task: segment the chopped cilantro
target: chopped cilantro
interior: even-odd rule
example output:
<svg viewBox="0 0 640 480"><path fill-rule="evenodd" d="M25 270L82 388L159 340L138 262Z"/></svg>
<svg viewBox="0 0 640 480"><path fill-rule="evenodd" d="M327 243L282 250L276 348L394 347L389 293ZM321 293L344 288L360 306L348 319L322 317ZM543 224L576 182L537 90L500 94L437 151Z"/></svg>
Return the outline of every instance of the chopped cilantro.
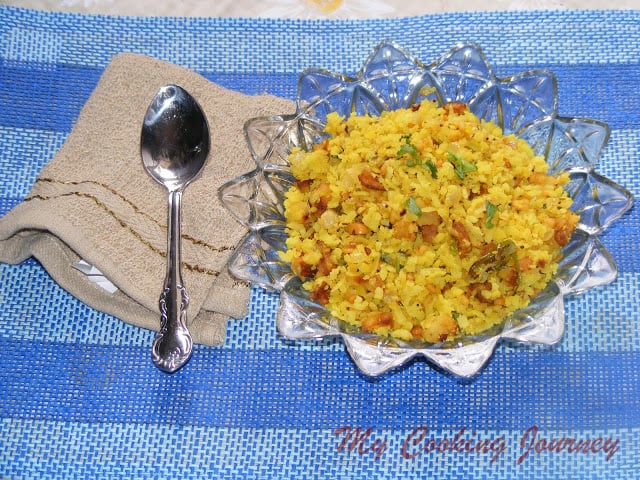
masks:
<svg viewBox="0 0 640 480"><path fill-rule="evenodd" d="M399 158L400 157L406 154L408 154L413 158L417 156L417 148L413 145L409 143L407 143L402 145L401 146L397 154Z"/></svg>
<svg viewBox="0 0 640 480"><path fill-rule="evenodd" d="M410 155L406 162L406 166L414 166L419 163L419 157L417 148L412 144L410 139L410 135L406 135L401 137L405 142L405 143L401 145L397 153L398 158L408 155Z"/></svg>
<svg viewBox="0 0 640 480"><path fill-rule="evenodd" d="M404 267L404 265L401 260L401 254L399 253L394 256L392 256L384 252L381 256L382 261L383 261L388 264L394 266L394 267L397 273L398 272Z"/></svg>
<svg viewBox="0 0 640 480"><path fill-rule="evenodd" d="M404 164L409 167L420 166L428 170L431 174L432 178L437 178L437 169L435 164L429 159L423 162L419 155L417 147L411 143L410 135L407 135L400 137L406 142L401 145L397 153L397 159L406 155L410 156L409 157Z"/></svg>
<svg viewBox="0 0 640 480"><path fill-rule="evenodd" d="M449 156L449 160L454 166L454 171L456 175L460 180L464 180L465 175L468 173L477 171L477 167L474 163L467 161L459 155L455 153L450 151L448 152Z"/></svg>
<svg viewBox="0 0 640 480"><path fill-rule="evenodd" d="M498 208L497 205L492 204L489 200L486 200L485 202L486 218L485 223L486 227L490 229L494 227L493 222L493 217L494 217L496 213Z"/></svg>
<svg viewBox="0 0 640 480"><path fill-rule="evenodd" d="M437 179L438 177L437 172L437 168L434 162L428 159L423 163L421 165L422 167L428 170L431 174L432 178Z"/></svg>
<svg viewBox="0 0 640 480"><path fill-rule="evenodd" d="M385 263L393 265L395 263L393 257L387 253L382 253L381 256L382 261L386 262Z"/></svg>
<svg viewBox="0 0 640 480"><path fill-rule="evenodd" d="M422 215L422 211L416 202L417 201L413 198L415 197L409 197L409 198L406 202L406 206L409 211L410 212L418 217Z"/></svg>

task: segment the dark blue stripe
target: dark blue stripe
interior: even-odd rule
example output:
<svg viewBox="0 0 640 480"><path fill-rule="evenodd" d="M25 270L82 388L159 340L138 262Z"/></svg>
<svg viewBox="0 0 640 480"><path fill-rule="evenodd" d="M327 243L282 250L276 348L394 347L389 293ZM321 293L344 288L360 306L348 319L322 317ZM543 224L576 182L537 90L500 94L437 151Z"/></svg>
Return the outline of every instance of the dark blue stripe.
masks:
<svg viewBox="0 0 640 480"><path fill-rule="evenodd" d="M103 70L67 65L55 65L43 63L18 63L5 60L0 62L0 125L16 127L68 132L96 85Z"/></svg>
<svg viewBox="0 0 640 480"><path fill-rule="evenodd" d="M13 341L2 339L0 343L0 417L87 422L115 422L257 428L277 427L319 429L343 425L366 426L374 424L380 428L409 428L422 424L435 428L455 428L522 429L535 424L542 428L605 429L625 428L640 421L640 352L578 354L501 349L477 380L463 382L437 372L418 360L401 372L376 379L363 378L342 351L300 351L292 349L269 351L235 351L197 347L193 360L186 368L171 376L160 373L151 365L147 348L96 346Z"/></svg>
<svg viewBox="0 0 640 480"><path fill-rule="evenodd" d="M632 64L596 64L556 65L552 64L536 65L521 65L501 67L496 69L496 75L501 76L512 75L535 69L543 69L551 71L556 76L558 87L559 113L566 116L592 118L608 123L612 129L638 128L640 116L640 111L634 103L640 94L640 63Z"/></svg>
<svg viewBox="0 0 640 480"><path fill-rule="evenodd" d="M203 72L202 75L211 81L231 90L239 91L248 95L256 95L264 93L268 93L283 98L295 100L297 92L297 82L299 77L299 73L271 73L261 72L260 74L248 73ZM293 109L291 112L272 112L277 114L288 113L293 113Z"/></svg>
<svg viewBox="0 0 640 480"><path fill-rule="evenodd" d="M0 61L0 125L14 127L69 132L81 109L95 88L102 73L102 69L72 65L55 65L4 61ZM255 74L203 72L203 76L224 87L252 95L266 92L285 98L295 98L298 74L271 74L267 73Z"/></svg>
<svg viewBox="0 0 640 480"><path fill-rule="evenodd" d="M68 132L82 107L95 87L101 74L101 69L80 66L21 63L6 61L0 62L0 125L7 126L44 129ZM515 74L533 68L549 68L558 76L560 113L569 116L582 116L607 122L614 129L637 128L640 121L640 110L631 106L640 96L640 64L624 65L533 65L503 66L497 71L499 75ZM253 74L242 73L201 72L205 77L225 87L249 94L269 93L278 96L291 99L295 97L298 72L287 73L263 72Z"/></svg>

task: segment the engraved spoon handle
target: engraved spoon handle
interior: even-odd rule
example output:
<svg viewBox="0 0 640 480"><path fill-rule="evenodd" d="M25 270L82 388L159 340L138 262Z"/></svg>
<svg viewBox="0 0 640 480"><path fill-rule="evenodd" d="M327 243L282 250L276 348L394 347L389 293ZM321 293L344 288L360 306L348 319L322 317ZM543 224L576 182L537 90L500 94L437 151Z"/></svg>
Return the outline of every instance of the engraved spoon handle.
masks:
<svg viewBox="0 0 640 480"><path fill-rule="evenodd" d="M168 197L167 260L167 270L162 293L160 297L159 304L161 315L160 329L154 341L152 349L152 361L160 369L166 372L175 372L188 361L191 355L193 343L186 322L187 307L189 299L184 286L181 273L181 202L182 190L169 191Z"/></svg>

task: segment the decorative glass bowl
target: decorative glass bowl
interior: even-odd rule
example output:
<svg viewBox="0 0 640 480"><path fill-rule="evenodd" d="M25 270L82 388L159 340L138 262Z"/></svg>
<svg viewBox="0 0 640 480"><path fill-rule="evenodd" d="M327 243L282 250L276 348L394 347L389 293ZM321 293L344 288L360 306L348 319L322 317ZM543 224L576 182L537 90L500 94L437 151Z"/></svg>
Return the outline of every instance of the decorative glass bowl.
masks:
<svg viewBox="0 0 640 480"><path fill-rule="evenodd" d="M564 333L564 297L610 283L617 275L616 264L596 237L632 206L633 198L627 190L595 172L595 166L610 135L609 126L596 120L558 116L557 81L551 71L535 70L504 78L497 78L480 48L472 43L458 45L429 66L424 64L393 43L386 42L377 46L355 78L319 69L308 69L299 78L296 113L250 119L245 125L246 138L257 168L221 186L218 193L222 203L249 231L229 261L231 275L266 288L281 291L276 323L279 331L286 338L300 340L340 336L359 370L369 375L379 375L420 355L444 370L460 377L470 377L478 373L492 354L499 341L506 340L527 344L555 344ZM506 134L512 133L528 142L536 153L545 157L552 174L569 171L570 181L566 188L574 202L573 210L581 216L578 228L564 249L557 275L529 306L514 313L499 325L480 335L459 338L445 343L406 342L365 332L332 317L324 307L312 301L287 263L280 260L277 251L286 249L286 227L282 197L294 181L289 169L288 155L293 147L308 148L324 138L323 130L327 114L334 111L345 117L352 115L379 115L382 111L408 107L426 98L443 103L464 102L480 118L497 123Z"/></svg>

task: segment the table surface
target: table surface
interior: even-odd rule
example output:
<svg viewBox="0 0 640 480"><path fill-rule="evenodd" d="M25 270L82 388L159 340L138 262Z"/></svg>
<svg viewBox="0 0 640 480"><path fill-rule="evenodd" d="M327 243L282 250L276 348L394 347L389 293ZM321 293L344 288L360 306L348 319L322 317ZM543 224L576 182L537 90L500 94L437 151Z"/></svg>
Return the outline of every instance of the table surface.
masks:
<svg viewBox="0 0 640 480"><path fill-rule="evenodd" d="M246 0L219 0L214 2L207 0L183 0L179 2L148 0L139 0L134 2L129 0L0 0L0 4L12 5L51 11L61 11L81 13L97 13L114 15L224 17L326 18L386 18L448 12L550 9L633 9L640 8L640 0L481 0L471 2L467 0L444 0L434 1L412 0L264 0L260 1Z"/></svg>
<svg viewBox="0 0 640 480"><path fill-rule="evenodd" d="M640 471L640 258L637 254L640 217L635 206L599 238L618 264L619 274L615 283L566 299L566 332L561 342L553 347L501 345L479 376L466 381L444 374L420 359L375 379L359 373L339 340L295 342L281 338L273 324L279 296L254 287L248 317L230 322L225 345L217 347L196 346L191 363L174 375L162 374L150 364L149 348L154 334L87 307L60 288L33 258L18 265L0 265L0 479L106 478L345 478L637 479ZM162 10L146 17L86 14L120 2L18 2L24 5L81 10L73 14L0 5L0 217L26 197L41 168L59 150L112 55L125 51L141 53L188 67L225 87L248 94L267 92L294 100L298 73L310 65L353 74L379 41L391 38L428 63L462 40L479 43L500 77L538 68L551 69L557 76L559 114L606 121L612 131L597 170L636 195L640 194L640 10L580 10L452 12L370 20L299 20L206 16L202 18L161 18ZM225 2L232 12L242 2ZM294 4L275 0L268 5Z"/></svg>

